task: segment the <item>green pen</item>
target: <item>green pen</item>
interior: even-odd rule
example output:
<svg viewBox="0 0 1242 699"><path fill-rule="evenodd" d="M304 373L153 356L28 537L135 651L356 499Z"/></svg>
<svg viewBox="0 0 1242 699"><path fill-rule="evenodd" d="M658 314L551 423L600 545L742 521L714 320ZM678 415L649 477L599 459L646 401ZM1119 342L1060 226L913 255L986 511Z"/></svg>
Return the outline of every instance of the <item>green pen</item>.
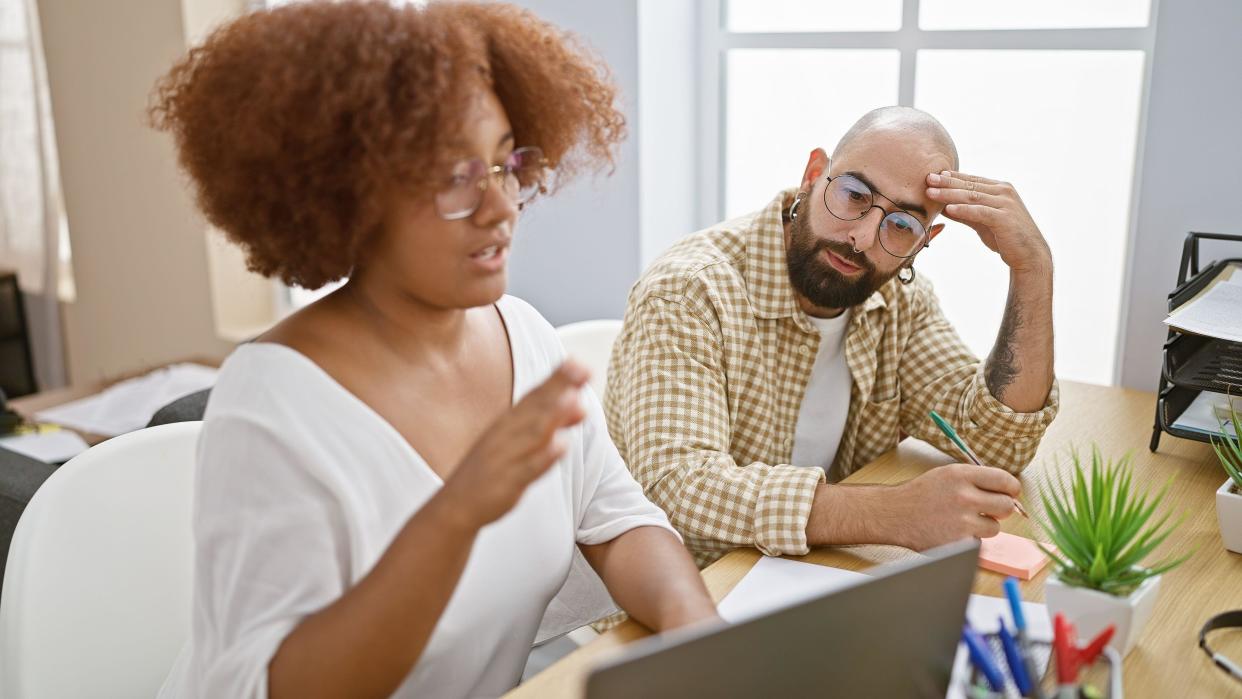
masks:
<svg viewBox="0 0 1242 699"><path fill-rule="evenodd" d="M965 443L959 436L951 425L933 410L929 413L932 420L945 435L973 464L981 466L983 465L981 461L977 456ZM1017 512L1024 517L1029 519L1029 515L1015 497L1014 504Z"/></svg>

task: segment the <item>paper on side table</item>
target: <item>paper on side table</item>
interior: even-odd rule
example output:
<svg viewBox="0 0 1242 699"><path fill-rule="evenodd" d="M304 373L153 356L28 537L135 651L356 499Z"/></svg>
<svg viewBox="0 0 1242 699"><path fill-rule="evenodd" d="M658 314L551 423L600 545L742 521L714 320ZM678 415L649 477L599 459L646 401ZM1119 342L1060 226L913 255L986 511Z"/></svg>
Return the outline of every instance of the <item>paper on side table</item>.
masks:
<svg viewBox="0 0 1242 699"><path fill-rule="evenodd" d="M0 446L37 460L52 464L63 463L89 448L86 442L74 432L58 429L53 431L25 434L0 438Z"/></svg>
<svg viewBox="0 0 1242 699"><path fill-rule="evenodd" d="M218 370L198 364L184 363L158 369L136 378L120 382L95 395L38 412L35 416L36 420L61 425L84 432L108 436L114 436L143 428L158 410L174 400L214 385Z"/></svg>

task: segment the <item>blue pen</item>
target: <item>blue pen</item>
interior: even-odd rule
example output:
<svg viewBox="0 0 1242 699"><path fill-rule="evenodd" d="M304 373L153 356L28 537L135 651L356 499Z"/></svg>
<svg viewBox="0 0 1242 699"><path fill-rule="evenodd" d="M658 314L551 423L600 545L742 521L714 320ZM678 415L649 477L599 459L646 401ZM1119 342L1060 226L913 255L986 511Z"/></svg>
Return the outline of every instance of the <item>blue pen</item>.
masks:
<svg viewBox="0 0 1242 699"><path fill-rule="evenodd" d="M971 660L974 664L984 675L993 691L1002 691L1004 687L1004 679L988 646L977 632L967 623L963 627L962 637L967 646Z"/></svg>
<svg viewBox="0 0 1242 699"><path fill-rule="evenodd" d="M1022 695L1026 696L1030 694L1031 686L1026 670L1022 655L1015 640L1008 630L1003 619L998 617L999 627L998 633L1009 668L1015 684Z"/></svg>
<svg viewBox="0 0 1242 699"><path fill-rule="evenodd" d="M1017 579L1013 577L1007 577L1004 583L1005 590L1011 609L1017 633L1025 640L1026 625L1023 612Z"/></svg>
<svg viewBox="0 0 1242 699"><path fill-rule="evenodd" d="M1034 660L1030 650L1025 621L1017 580L1013 577L1007 577L1004 586L1014 619L1020 651L1020 656L1029 680L1029 687L1033 696L1037 699L1046 699L1041 684L1041 675L1036 670Z"/></svg>

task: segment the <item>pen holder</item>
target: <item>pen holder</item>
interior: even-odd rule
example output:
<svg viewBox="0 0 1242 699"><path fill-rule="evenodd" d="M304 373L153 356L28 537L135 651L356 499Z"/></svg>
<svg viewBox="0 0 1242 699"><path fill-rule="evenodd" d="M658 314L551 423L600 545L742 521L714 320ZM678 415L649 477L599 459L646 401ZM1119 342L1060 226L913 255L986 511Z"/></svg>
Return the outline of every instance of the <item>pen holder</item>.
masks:
<svg viewBox="0 0 1242 699"><path fill-rule="evenodd" d="M1080 696L1103 699L1123 699L1122 668L1122 658L1113 648L1106 647L1091 665L1080 668L1079 673ZM1006 685L1002 691L991 691L981 674L972 666L964 683L958 685L958 691L949 693L950 698L960 696L969 699L1018 699L1022 697L1010 675L1006 674ZM1044 669L1040 684L1047 699L1057 699L1058 684L1051 642L1031 641L1029 645L1038 667ZM1005 668L1009 667L1003 660L1003 648L998 634L982 634L992 651L994 656Z"/></svg>

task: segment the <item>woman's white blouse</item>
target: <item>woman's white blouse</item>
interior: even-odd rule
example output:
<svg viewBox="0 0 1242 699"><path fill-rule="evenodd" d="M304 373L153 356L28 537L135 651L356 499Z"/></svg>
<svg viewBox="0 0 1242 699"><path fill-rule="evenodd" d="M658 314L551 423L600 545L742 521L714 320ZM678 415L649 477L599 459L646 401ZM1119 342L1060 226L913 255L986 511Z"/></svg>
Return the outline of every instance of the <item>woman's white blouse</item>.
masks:
<svg viewBox="0 0 1242 699"><path fill-rule="evenodd" d="M162 694L211 697L266 697L267 667L279 645L302 619L334 601L368 573L406 522L444 483L392 426L303 355L280 344L256 343L240 346L224 364L209 403L198 448L193 517L196 544L191 639ZM516 686L545 610L566 580L577 543L598 545L640 525L670 528L665 514L646 500L611 443L597 396L586 390L586 421L565 433L570 445L566 456L528 488L513 510L480 532L460 580L421 657L395 695L405 697L494 697ZM563 361L564 351L554 330L531 306L511 296L497 304L510 336L515 400L537 386Z"/></svg>

